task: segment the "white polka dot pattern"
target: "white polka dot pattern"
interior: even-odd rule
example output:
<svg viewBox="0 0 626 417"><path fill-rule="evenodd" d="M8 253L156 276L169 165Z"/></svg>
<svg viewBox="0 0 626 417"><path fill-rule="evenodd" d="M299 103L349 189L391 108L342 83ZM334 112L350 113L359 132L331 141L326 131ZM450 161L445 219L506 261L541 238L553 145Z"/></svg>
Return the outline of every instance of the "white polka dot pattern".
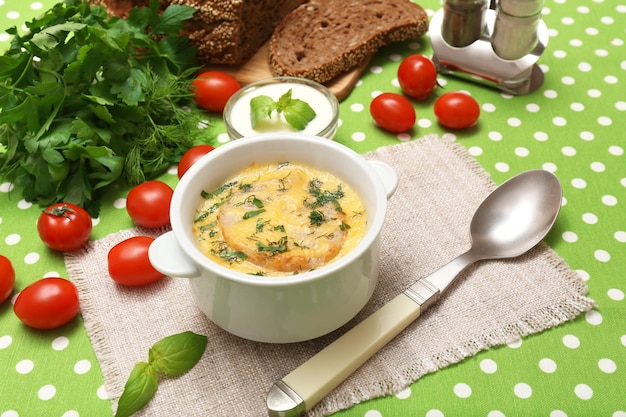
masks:
<svg viewBox="0 0 626 417"><path fill-rule="evenodd" d="M553 231L546 240L587 283L598 307L574 321L526 339L511 341L505 346L488 350L442 371L427 376L392 396L363 403L335 415L342 417L395 417L404 416L449 417L460 415L498 417L519 415L521 409L532 415L559 417L586 415L626 417L623 383L626 379L626 336L623 324L626 311L626 155L626 67L625 48L626 4L623 0L595 0L583 3L572 0L546 0L543 13L550 35L549 47L538 62L546 77L541 90L527 96L513 96L450 76L439 76L439 92L423 101L413 101L417 116L416 126L409 132L391 135L374 126L369 115L370 99L384 92L401 92L395 71L403 58L412 53L432 54L427 37L382 49L342 106L337 140L361 152L434 133L457 140L499 182L525 169L545 169L555 173L563 183L564 195L561 214ZM15 294L0 309L0 417L23 417L35 415L55 415L66 417L111 416L111 406L93 349L80 320L54 331L42 333L26 330L11 312ZM40 208L20 199L13 184L0 180L0 254L10 254L17 273L16 292L43 276L64 276L66 271L61 257L51 254L32 232ZM438 124L432 110L436 94L463 89L478 100L482 112L477 126L461 131L448 131ZM0 0L0 22L3 28L15 26L24 34L24 22L55 4L53 0L36 1ZM125 194L121 192L106 203L100 218L94 220L93 240L132 225L125 215ZM209 117L218 133L217 144L229 142L219 119ZM431 16L440 6L439 0L419 1ZM0 32L0 49L7 50L11 36ZM172 169L162 179L174 186L176 171Z"/></svg>

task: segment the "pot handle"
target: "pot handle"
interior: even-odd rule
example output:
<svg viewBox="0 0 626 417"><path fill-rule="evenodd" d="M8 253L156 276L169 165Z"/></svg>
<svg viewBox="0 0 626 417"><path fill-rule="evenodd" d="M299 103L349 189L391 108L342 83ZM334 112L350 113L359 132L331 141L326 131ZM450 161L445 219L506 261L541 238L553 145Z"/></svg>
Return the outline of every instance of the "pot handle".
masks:
<svg viewBox="0 0 626 417"><path fill-rule="evenodd" d="M200 276L200 271L197 265L189 256L185 254L178 242L173 232L169 231L155 239L151 244L148 251L149 260L155 269L164 274L169 276L190 278Z"/></svg>
<svg viewBox="0 0 626 417"><path fill-rule="evenodd" d="M380 178L383 184L386 191L387 199L391 198L395 192L397 188L399 180L398 176L395 170L389 165L383 162L375 160L368 160L367 162L370 164L379 178Z"/></svg>

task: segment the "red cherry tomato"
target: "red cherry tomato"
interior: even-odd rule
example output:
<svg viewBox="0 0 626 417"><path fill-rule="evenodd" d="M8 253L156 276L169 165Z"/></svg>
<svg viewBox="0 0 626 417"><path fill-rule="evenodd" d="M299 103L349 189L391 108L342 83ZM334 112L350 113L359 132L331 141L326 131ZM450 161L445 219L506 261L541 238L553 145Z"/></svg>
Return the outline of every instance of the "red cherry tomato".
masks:
<svg viewBox="0 0 626 417"><path fill-rule="evenodd" d="M480 107L474 98L463 92L448 92L439 97L435 103L434 108L434 112L440 124L451 129L463 129L475 125L480 115Z"/></svg>
<svg viewBox="0 0 626 417"><path fill-rule="evenodd" d="M91 216L82 208L70 203L57 203L50 206L42 212L37 221L37 229L40 237L47 246L54 250L66 252L77 250L83 246L88 242L92 228Z"/></svg>
<svg viewBox="0 0 626 417"><path fill-rule="evenodd" d="M240 89L240 85L236 79L229 75L218 71L208 71L200 74L192 83L192 91L195 101L200 107L213 112L222 112L229 98Z"/></svg>
<svg viewBox="0 0 626 417"><path fill-rule="evenodd" d="M434 90L437 85L437 70L435 65L431 59L423 55L417 54L409 56L402 61L398 68L397 76L401 88L405 94L413 98L420 99L424 99Z"/></svg>
<svg viewBox="0 0 626 417"><path fill-rule="evenodd" d="M410 129L414 126L416 119L415 111L410 101L405 97L401 95L393 93L382 93L373 99L370 105L370 112L377 125L386 130L393 132L404 132Z"/></svg>
<svg viewBox="0 0 626 417"><path fill-rule="evenodd" d="M150 244L155 240L147 236L135 236L120 242L111 249L108 254L108 268L109 274L113 280L119 284L129 286L140 286L148 284L158 280L165 275L155 269L150 262L148 255L148 251Z"/></svg>
<svg viewBox="0 0 626 417"><path fill-rule="evenodd" d="M70 281L63 278L53 277L51 278L44 278L29 285L20 292L15 300L14 311L18 318L25 324L31 327L39 329L51 329L59 327L69 322L78 314L80 307L78 292L74 284Z"/></svg>
<svg viewBox="0 0 626 417"><path fill-rule="evenodd" d="M12 264L9 259L2 255L0 255L0 304L4 302L11 294L13 290L15 281L15 272Z"/></svg>
<svg viewBox="0 0 626 417"><path fill-rule="evenodd" d="M215 149L209 145L199 145L191 148L184 154L180 161L178 165L178 178L180 179L189 168L199 159L203 156Z"/></svg>
<svg viewBox="0 0 626 417"><path fill-rule="evenodd" d="M157 228L165 226L170 223L170 205L173 193L173 189L169 185L157 180L151 180L140 184L132 188L127 197L126 202L126 209L133 222L139 226L150 228Z"/></svg>

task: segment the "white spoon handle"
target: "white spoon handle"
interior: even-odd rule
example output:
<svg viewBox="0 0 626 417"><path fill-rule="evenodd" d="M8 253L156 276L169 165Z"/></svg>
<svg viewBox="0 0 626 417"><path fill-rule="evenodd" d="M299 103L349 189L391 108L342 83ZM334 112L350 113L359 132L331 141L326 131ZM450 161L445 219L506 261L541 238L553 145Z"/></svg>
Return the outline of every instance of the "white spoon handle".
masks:
<svg viewBox="0 0 626 417"><path fill-rule="evenodd" d="M272 386L267 398L269 417L292 417L301 416L316 404L404 329L438 298L439 291L426 281L422 280L412 285L408 290L400 294L342 336Z"/></svg>

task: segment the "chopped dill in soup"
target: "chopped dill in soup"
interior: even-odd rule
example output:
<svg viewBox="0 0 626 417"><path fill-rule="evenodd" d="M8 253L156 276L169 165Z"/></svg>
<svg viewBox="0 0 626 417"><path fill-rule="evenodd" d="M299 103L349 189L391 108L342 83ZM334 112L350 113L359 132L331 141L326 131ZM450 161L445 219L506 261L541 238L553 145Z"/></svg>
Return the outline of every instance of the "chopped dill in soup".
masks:
<svg viewBox="0 0 626 417"><path fill-rule="evenodd" d="M197 244L204 254L217 263L243 273L267 276L286 276L317 269L343 256L356 246L366 233L367 219L364 206L356 192L347 184L330 173L302 164L285 162L277 164L253 164L215 189L201 193L205 201L198 208L193 230Z"/></svg>

